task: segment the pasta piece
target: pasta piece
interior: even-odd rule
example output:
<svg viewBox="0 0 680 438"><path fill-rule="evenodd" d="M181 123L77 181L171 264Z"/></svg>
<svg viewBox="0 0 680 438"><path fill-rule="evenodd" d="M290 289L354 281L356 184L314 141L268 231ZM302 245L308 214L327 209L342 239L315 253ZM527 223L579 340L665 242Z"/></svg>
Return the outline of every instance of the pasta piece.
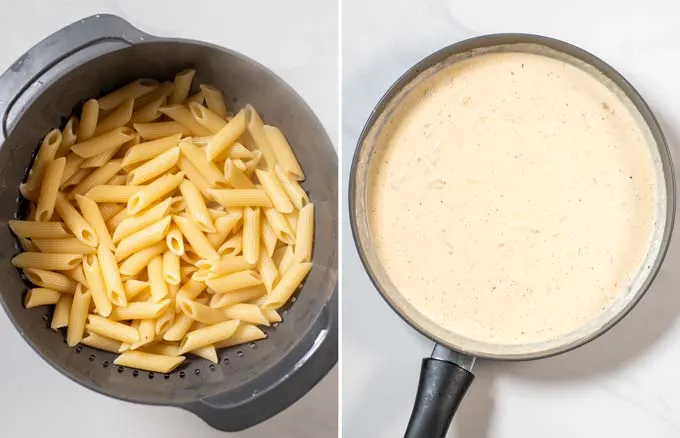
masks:
<svg viewBox="0 0 680 438"><path fill-rule="evenodd" d="M61 217L66 225L77 238L84 243L90 246L96 246L98 242L97 236L94 230L73 206L68 202L66 198L62 193L58 193L55 204L55 208L57 212Z"/></svg>
<svg viewBox="0 0 680 438"><path fill-rule="evenodd" d="M218 362L218 358L216 350L214 346L210 345L203 347L190 351L189 353L205 359L215 364L219 363Z"/></svg>
<svg viewBox="0 0 680 438"><path fill-rule="evenodd" d="M68 346L73 347L79 343L83 337L89 310L91 298L90 291L84 290L79 284L74 295L69 315L69 320L66 338Z"/></svg>
<svg viewBox="0 0 680 438"><path fill-rule="evenodd" d="M203 93L205 99L206 105L209 109L222 118L225 119L227 118L227 111L223 96L221 91L210 85L201 84L200 87Z"/></svg>
<svg viewBox="0 0 680 438"><path fill-rule="evenodd" d="M46 305L51 305L55 304L59 301L61 294L57 291L51 289L43 288L31 288L27 293L24 300L24 304L25 308L29 308Z"/></svg>
<svg viewBox="0 0 680 438"><path fill-rule="evenodd" d="M155 121L164 115L158 110L163 106L166 100L166 96L160 96L153 100L149 102L149 103L133 112L131 119L132 123L147 123Z"/></svg>
<svg viewBox="0 0 680 438"><path fill-rule="evenodd" d="M301 181L305 179L305 176L293 151L290 145L281 131L277 128L273 126L265 125L263 129L275 156L277 164L282 170L285 176L292 178L296 181Z"/></svg>
<svg viewBox="0 0 680 438"><path fill-rule="evenodd" d="M243 166L241 170L245 169L245 164L240 160L245 159L251 159L254 154L243 145L237 141L232 146L229 150L226 156L223 154L218 157L218 162L223 157L225 161L228 158L234 160L239 160Z"/></svg>
<svg viewBox="0 0 680 438"><path fill-rule="evenodd" d="M88 256L83 259L83 270L97 313L104 317L108 317L112 311L112 303L107 291L99 259L95 256Z"/></svg>
<svg viewBox="0 0 680 438"><path fill-rule="evenodd" d="M107 116L99 122L95 130L95 137L118 128L123 127L129 123L132 117L134 101L134 99L130 98L125 101Z"/></svg>
<svg viewBox="0 0 680 438"><path fill-rule="evenodd" d="M209 212L202 196L198 188L190 181L185 180L180 184L179 188L186 203L186 208L193 221L197 223L201 228L201 231L209 233L215 232L216 230Z"/></svg>
<svg viewBox="0 0 680 438"><path fill-rule="evenodd" d="M166 251L163 255L163 261L162 265L163 277L166 283L173 285L179 285L181 280L180 275L180 260L178 255L170 251Z"/></svg>
<svg viewBox="0 0 680 438"><path fill-rule="evenodd" d="M246 270L229 274L219 277L206 280L205 284L217 293L225 293L252 286L263 284L260 274L253 270Z"/></svg>
<svg viewBox="0 0 680 438"><path fill-rule="evenodd" d="M76 185L83 181L86 178L93 172L93 169L85 169L79 168L75 172L60 188L64 189L64 188Z"/></svg>
<svg viewBox="0 0 680 438"><path fill-rule="evenodd" d="M264 158L268 169L271 170L276 163L276 156L266 134L265 134L263 121L252 105L248 104L245 109L248 114L248 131Z"/></svg>
<svg viewBox="0 0 680 438"><path fill-rule="evenodd" d="M77 143L70 148L76 154L85 158L91 158L101 153L118 147L135 137L135 132L127 127L122 127L113 130L106 133L83 142Z"/></svg>
<svg viewBox="0 0 680 438"><path fill-rule="evenodd" d="M128 201L142 189L138 186L116 185L98 185L89 190L85 195L88 198L95 202L110 203L123 203L130 202Z"/></svg>
<svg viewBox="0 0 680 438"><path fill-rule="evenodd" d="M88 332L97 334L104 337L126 343L132 344L140 340L140 338L138 330L131 326L122 323L116 322L100 316L91 314L87 316L87 322L85 328Z"/></svg>
<svg viewBox="0 0 680 438"><path fill-rule="evenodd" d="M194 320L209 325L216 324L225 321L227 318L221 311L196 302L188 299L181 299L179 302L179 306L183 313L189 316Z"/></svg>
<svg viewBox="0 0 680 438"><path fill-rule="evenodd" d="M181 134L174 134L151 141L141 143L130 148L125 154L121 164L123 169L130 170L134 165L151 159L177 146L181 137Z"/></svg>
<svg viewBox="0 0 680 438"><path fill-rule="evenodd" d="M238 320L255 324L269 326L270 324L268 320L264 315L262 310L256 304L251 304L239 303L222 309L222 313L226 318Z"/></svg>
<svg viewBox="0 0 680 438"><path fill-rule="evenodd" d="M99 168L111 161L113 157L117 154L119 150L127 144L136 140L138 137L136 134L135 137L122 145L118 146L86 159L83 161L80 167L83 168Z"/></svg>
<svg viewBox="0 0 680 438"><path fill-rule="evenodd" d="M189 109L191 114L198 123L213 134L218 133L227 123L227 121L212 111L197 102L193 102L188 104Z"/></svg>
<svg viewBox="0 0 680 438"><path fill-rule="evenodd" d="M112 239L114 243L118 243L124 238L163 219L169 214L171 201L170 197L166 199L139 214L126 217L118 225L115 230Z"/></svg>
<svg viewBox="0 0 680 438"><path fill-rule="evenodd" d="M102 272L107 294L111 302L118 307L123 307L127 305L127 298L120 274L118 265L116 259L111 251L103 246L101 244L98 248L97 254Z"/></svg>
<svg viewBox="0 0 680 438"><path fill-rule="evenodd" d="M71 269L79 264L82 257L80 254L66 254L46 253L24 252L15 256L10 262L17 268L33 268L47 270L56 270L58 271Z"/></svg>
<svg viewBox="0 0 680 438"><path fill-rule="evenodd" d="M226 240L219 248L217 253L221 256L235 256L239 255L242 251L242 244L243 238L242 233L239 233Z"/></svg>
<svg viewBox="0 0 680 438"><path fill-rule="evenodd" d="M202 104L204 100L204 97L202 91L199 91L188 97L187 98L182 104L188 106L192 103L197 103Z"/></svg>
<svg viewBox="0 0 680 438"><path fill-rule="evenodd" d="M206 236L213 248L217 249L221 246L232 231L241 220L241 215L239 214L228 213L227 215L215 219L215 224L216 232L209 234Z"/></svg>
<svg viewBox="0 0 680 438"><path fill-rule="evenodd" d="M193 273L197 271L198 268L194 267L196 266L189 265L180 265L180 276L182 280L180 281L184 282L189 279L189 278Z"/></svg>
<svg viewBox="0 0 680 438"><path fill-rule="evenodd" d="M267 309L269 310L263 310L263 313L270 323L275 323L283 321L280 315L277 311L272 309Z"/></svg>
<svg viewBox="0 0 680 438"><path fill-rule="evenodd" d="M35 285L43 288L52 289L65 294L74 294L77 286L77 282L60 273L48 271L41 269L29 268L22 271L28 280L28 281Z"/></svg>
<svg viewBox="0 0 680 438"><path fill-rule="evenodd" d="M255 341L267 338L267 336L263 331L254 325L246 324L241 324L236 330L231 337L215 344L215 349L220 349Z"/></svg>
<svg viewBox="0 0 680 438"><path fill-rule="evenodd" d="M196 253L190 245L185 245L185 251L184 255L180 256L182 260L186 262L187 263L194 265L199 261L201 260L201 257L197 254Z"/></svg>
<svg viewBox="0 0 680 438"><path fill-rule="evenodd" d="M206 199L212 199L210 192L209 194L210 185L200 172L189 161L186 157L180 156L178 161L177 166L185 175L187 179L191 181L201 192Z"/></svg>
<svg viewBox="0 0 680 438"><path fill-rule="evenodd" d="M210 272L217 276L221 276L240 271L249 270L254 268L255 264L250 263L242 256L237 256L233 257L227 256L221 258L211 265Z"/></svg>
<svg viewBox="0 0 680 438"><path fill-rule="evenodd" d="M151 302L147 301L143 302L132 302L127 305L127 307L120 307L113 310L110 316L110 319L115 321L126 320L142 320L146 319L151 320L158 318L169 306L172 301L169 299L165 299L159 302Z"/></svg>
<svg viewBox="0 0 680 438"><path fill-rule="evenodd" d="M309 201L309 197L299 183L289 175L291 174L286 174L278 164L274 168L274 172L289 198L297 210L301 210Z"/></svg>
<svg viewBox="0 0 680 438"><path fill-rule="evenodd" d="M195 73L195 69L186 69L176 74L174 81L174 88L171 93L169 99L169 104L180 104L186 100L188 96Z"/></svg>
<svg viewBox="0 0 680 438"><path fill-rule="evenodd" d="M149 263L147 267L147 272L149 280L151 294L152 298L156 303L168 297L169 291L163 276L163 265L162 256L159 255L153 258Z"/></svg>
<svg viewBox="0 0 680 438"><path fill-rule="evenodd" d="M200 136L209 135L213 133L198 122L189 110L184 105L178 104L172 105L159 108L159 111L187 128L191 133L191 135Z"/></svg>
<svg viewBox="0 0 680 438"><path fill-rule="evenodd" d="M184 313L182 312L177 314L172 324L163 335L163 339L167 341L180 341L190 329L192 324L193 324L194 320Z"/></svg>
<svg viewBox="0 0 680 438"><path fill-rule="evenodd" d="M24 196L31 200L36 200L38 192L42 183L47 166L54 160L57 151L62 141L62 135L59 130L55 129L47 134L43 140L37 154L26 182L19 187Z"/></svg>
<svg viewBox="0 0 680 438"><path fill-rule="evenodd" d="M82 268L82 264L81 264L71 269L63 271L63 275L81 284L86 287L89 287Z"/></svg>
<svg viewBox="0 0 680 438"><path fill-rule="evenodd" d="M193 249L201 258L208 259L218 259L219 255L212 246L208 240L195 223L185 217L179 216L172 216L173 220Z"/></svg>
<svg viewBox="0 0 680 438"><path fill-rule="evenodd" d="M167 330L171 327L174 322L176 315L175 310L170 306L155 320L155 332L157 336L163 336Z"/></svg>
<svg viewBox="0 0 680 438"><path fill-rule="evenodd" d="M94 333L90 333L81 340L82 344L101 350L110 352L117 353L120 347L121 343L118 341L110 339L100 335Z"/></svg>
<svg viewBox="0 0 680 438"><path fill-rule="evenodd" d="M141 369L153 372L164 373L170 373L176 368L185 360L185 356L169 356L146 353L139 351L125 351L114 360L114 364L121 366L124 366Z"/></svg>
<svg viewBox="0 0 680 438"><path fill-rule="evenodd" d="M180 150L175 147L159 155L155 158L130 171L127 176L127 184L136 185L141 184L167 172L173 168L174 168L179 158Z"/></svg>
<svg viewBox="0 0 680 438"><path fill-rule="evenodd" d="M167 174L157 179L153 182L141 188L138 192L131 196L128 202L128 213L135 214L176 190L183 179L183 174L180 172L175 174Z"/></svg>
<svg viewBox="0 0 680 438"><path fill-rule="evenodd" d="M314 228L314 204L308 204L300 210L297 225L294 260L299 263L311 261L312 257L313 238Z"/></svg>
<svg viewBox="0 0 680 438"><path fill-rule="evenodd" d="M36 213L36 220L39 222L47 222L52 217L60 182L62 177L67 158L61 157L48 164L45 172L38 199Z"/></svg>
<svg viewBox="0 0 680 438"><path fill-rule="evenodd" d="M179 290L175 298L175 306L177 313L181 310L179 305L181 301L188 300L193 300L199 295L206 289L206 284L202 282L196 281L190 278Z"/></svg>
<svg viewBox="0 0 680 438"><path fill-rule="evenodd" d="M129 279L124 282L124 287L126 292L126 296L128 301L129 302L136 298L139 294L149 288L149 283L145 281L137 280L133 279Z"/></svg>
<svg viewBox="0 0 680 438"><path fill-rule="evenodd" d="M239 189L255 189L255 184L251 181L249 177L244 174L243 171L238 168L231 159L226 159L224 167L224 173L227 180L234 188Z"/></svg>
<svg viewBox="0 0 680 438"><path fill-rule="evenodd" d="M295 210L283 187L276 176L271 172L266 172L262 170L256 169L255 172L262 186L271 200L273 205L276 210L282 213L290 213Z"/></svg>
<svg viewBox="0 0 680 438"><path fill-rule="evenodd" d="M299 211L295 211L287 215L285 215L290 226L292 230L297 230L298 215Z"/></svg>
<svg viewBox="0 0 680 438"><path fill-rule="evenodd" d="M108 230L102 213L96 203L90 199L80 195L76 195L76 200L84 218L94 230L100 245L102 245L111 251L116 250L110 234Z"/></svg>
<svg viewBox="0 0 680 438"><path fill-rule="evenodd" d="M222 294L214 294L211 298L210 303L210 307L217 308L222 308L232 306L236 304L247 302L264 296L268 293L263 285L258 285L227 292Z"/></svg>
<svg viewBox="0 0 680 438"><path fill-rule="evenodd" d="M214 161L218 156L227 151L234 143L245 131L249 121L247 110L241 110L238 114L219 130L210 140L206 148L206 156L209 161Z"/></svg>
<svg viewBox="0 0 680 438"><path fill-rule="evenodd" d="M165 81L160 84L150 92L139 97L135 99L135 103L134 106L135 110L143 107L156 100L160 98L167 98L170 94L174 88L174 84L169 81Z"/></svg>
<svg viewBox="0 0 680 438"><path fill-rule="evenodd" d="M126 181L126 176L124 175L116 175L109 180L107 185L114 185L112 186L121 185L125 185Z"/></svg>
<svg viewBox="0 0 680 438"><path fill-rule="evenodd" d="M253 157L244 163L246 169L242 169L246 175L251 176L258 167L262 157L262 153L258 150L253 152Z"/></svg>
<svg viewBox="0 0 680 438"><path fill-rule="evenodd" d="M262 224L261 241L267 254L271 257L276 247L278 240L269 223L266 222Z"/></svg>
<svg viewBox="0 0 680 438"><path fill-rule="evenodd" d="M98 205L98 207L103 218L105 223L125 209L125 206L115 203L102 203Z"/></svg>
<svg viewBox="0 0 680 438"><path fill-rule="evenodd" d="M296 263L284 274L279 282L263 303L262 308L266 310L271 309L275 310L283 306L293 294L311 269L312 265L311 263Z"/></svg>
<svg viewBox="0 0 680 438"><path fill-rule="evenodd" d="M184 255L184 243L181 231L176 225L172 225L169 230L166 236L166 242L168 250L178 256Z"/></svg>
<svg viewBox="0 0 680 438"><path fill-rule="evenodd" d="M259 257L261 225L261 219L260 208L251 208L249 207L244 209L243 226L243 253L245 260L252 264L257 263Z"/></svg>
<svg viewBox="0 0 680 438"><path fill-rule="evenodd" d="M55 331L60 328L67 327L69 323L70 316L70 312L72 307L73 299L73 295L66 294L62 294L59 299L55 306L50 326Z"/></svg>
<svg viewBox="0 0 680 438"><path fill-rule="evenodd" d="M155 140L170 136L178 135L185 136L191 135L191 131L183 125L175 121L168 121L166 122L138 123L133 123L134 129L139 133L141 137L147 141Z"/></svg>
<svg viewBox="0 0 680 438"><path fill-rule="evenodd" d="M257 265L258 271L259 271L267 291L271 293L278 279L278 270L267 251L263 247L260 251L260 254Z"/></svg>
<svg viewBox="0 0 680 438"><path fill-rule="evenodd" d="M67 181L79 170L80 166L86 159L77 155L73 153L69 153L66 157L66 162L59 185L60 188L64 186Z"/></svg>
<svg viewBox="0 0 680 438"><path fill-rule="evenodd" d="M280 276L283 276L290 268L295 262L294 249L293 245L289 245L284 248L286 248L284 253L278 265Z"/></svg>
<svg viewBox="0 0 680 438"><path fill-rule="evenodd" d="M95 248L85 244L73 236L68 238L60 239L34 239L33 242L36 247L41 251L39 252L48 253L85 254L93 254L97 251Z"/></svg>
<svg viewBox="0 0 680 438"><path fill-rule="evenodd" d="M21 237L17 237L17 239L23 251L34 252L39 252L38 248L35 246L31 240Z"/></svg>
<svg viewBox="0 0 680 438"><path fill-rule="evenodd" d="M212 162L206 160L206 155L203 150L202 150L189 141L181 141L179 145L181 152L187 159L200 173L210 185L214 185L225 184L226 182L222 173L218 167Z"/></svg>
<svg viewBox="0 0 680 438"><path fill-rule="evenodd" d="M94 133L98 122L99 108L98 102L94 99L89 99L83 106L81 114L80 122L77 133L77 139L80 143L86 141L94 137Z"/></svg>
<svg viewBox="0 0 680 438"><path fill-rule="evenodd" d="M183 212L186 208L186 203L182 196L179 196L171 198L170 211L170 213L175 214Z"/></svg>
<svg viewBox="0 0 680 438"><path fill-rule="evenodd" d="M208 189L209 192L214 200L226 208L235 207L273 207L272 202L265 191L260 189Z"/></svg>
<svg viewBox="0 0 680 438"><path fill-rule="evenodd" d="M178 356L179 346L177 345L161 342L148 345L143 347L144 352L169 356Z"/></svg>
<svg viewBox="0 0 680 438"><path fill-rule="evenodd" d="M158 86L158 82L156 80L143 78L142 79L138 79L122 87L117 89L98 99L99 109L106 111L117 107L129 99L135 99L154 90Z"/></svg>
<svg viewBox="0 0 680 438"><path fill-rule="evenodd" d="M9 226L13 233L19 237L28 238L44 238L51 239L69 237L70 235L66 230L63 222L40 222L20 220L9 220Z"/></svg>
<svg viewBox="0 0 680 438"><path fill-rule="evenodd" d="M208 327L193 330L186 334L180 345L179 355L187 352L223 341L232 336L238 327L240 322L236 320L222 322Z"/></svg>
<svg viewBox="0 0 680 438"><path fill-rule="evenodd" d="M75 186L71 191L68 198L74 199L77 194L83 195L89 192L93 188L105 184L115 175L121 170L121 160L114 160L93 171L89 176Z"/></svg>
<svg viewBox="0 0 680 438"><path fill-rule="evenodd" d="M77 133L79 125L78 118L74 116L70 117L62 131L62 140L59 146L55 155L58 159L60 157L65 157L69 152L71 146L76 143L77 139Z"/></svg>

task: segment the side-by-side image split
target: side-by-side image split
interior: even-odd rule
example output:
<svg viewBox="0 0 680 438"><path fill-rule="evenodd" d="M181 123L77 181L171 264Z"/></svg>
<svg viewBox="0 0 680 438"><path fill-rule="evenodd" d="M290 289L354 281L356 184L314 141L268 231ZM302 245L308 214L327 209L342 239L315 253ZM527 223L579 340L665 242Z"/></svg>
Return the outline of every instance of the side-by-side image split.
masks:
<svg viewBox="0 0 680 438"><path fill-rule="evenodd" d="M680 351L679 244L675 227L680 115L678 5L671 1L549 3L533 0L474 2L446 0L263 0L259 2L90 0L50 2L0 0L0 181L0 259L3 265L0 286L0 438L135 438L678 438L680 433L680 388L675 384Z"/></svg>

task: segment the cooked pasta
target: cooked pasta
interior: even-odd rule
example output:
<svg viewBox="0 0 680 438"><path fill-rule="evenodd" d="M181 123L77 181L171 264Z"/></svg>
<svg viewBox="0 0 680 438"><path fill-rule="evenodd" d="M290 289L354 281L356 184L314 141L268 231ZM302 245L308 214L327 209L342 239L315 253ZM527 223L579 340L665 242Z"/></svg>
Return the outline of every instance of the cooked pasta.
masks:
<svg viewBox="0 0 680 438"><path fill-rule="evenodd" d="M30 201L26 217L8 222L23 251L10 260L31 284L24 296L24 307L54 305L51 329L64 329L68 346L82 345L119 354L114 363L156 372L170 372L185 361L185 353L217 363L218 349L267 338L259 327L282 321L278 311L297 290L312 266L314 208L300 183L305 178L293 149L279 129L266 124L250 104L229 114L222 91L203 83L190 94L195 71L187 68L171 81L136 80L99 98L86 101L79 114L70 117L63 128L51 130L42 141L26 181L19 188L19 193Z"/></svg>

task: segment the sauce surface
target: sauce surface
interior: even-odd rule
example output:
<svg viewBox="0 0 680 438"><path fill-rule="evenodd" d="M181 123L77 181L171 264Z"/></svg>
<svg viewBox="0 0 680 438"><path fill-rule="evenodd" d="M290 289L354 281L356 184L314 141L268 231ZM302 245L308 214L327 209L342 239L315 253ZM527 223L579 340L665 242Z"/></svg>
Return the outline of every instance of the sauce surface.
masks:
<svg viewBox="0 0 680 438"><path fill-rule="evenodd" d="M538 54L509 52L478 55L442 69L413 88L382 129L371 165L367 198L370 228L379 260L397 289L420 313L443 328L476 341L510 345L543 342L573 332L594 319L626 290L650 247L657 208L656 174L647 140L632 114L616 94L588 73L566 62Z"/></svg>

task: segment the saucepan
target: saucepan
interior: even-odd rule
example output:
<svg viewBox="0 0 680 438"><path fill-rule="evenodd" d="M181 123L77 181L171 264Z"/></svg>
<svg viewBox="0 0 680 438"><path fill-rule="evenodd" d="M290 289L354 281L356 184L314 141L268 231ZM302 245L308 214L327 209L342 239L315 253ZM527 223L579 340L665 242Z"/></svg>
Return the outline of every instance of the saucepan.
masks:
<svg viewBox="0 0 680 438"><path fill-rule="evenodd" d="M361 260L371 280L384 299L403 320L436 343L431 357L424 359L413 410L405 437L410 438L436 438L445 436L456 410L473 380L472 368L476 358L495 360L516 361L545 358L566 352L590 342L610 329L629 313L649 288L661 266L669 244L674 221L676 197L673 169L668 147L662 132L652 112L641 96L623 76L603 61L582 49L561 41L541 36L522 34L496 34L468 39L449 46L425 58L410 69L391 86L372 112L359 139L351 168L349 194L349 205L352 231ZM648 128L654 153L659 190L658 215L653 241L645 260L645 267L622 297L609 306L595 321L576 331L546 342L522 345L502 346L470 339L447 330L428 319L408 302L391 281L376 254L368 216L367 195L369 184L369 173L381 131L404 95L411 90L423 72L445 62L449 65L459 59L465 59L475 54L504 50L523 51L543 54L587 66L624 93L640 122Z"/></svg>
<svg viewBox="0 0 680 438"><path fill-rule="evenodd" d="M83 19L46 38L17 60L0 78L0 243L1 276L0 301L23 338L52 366L77 383L106 395L133 402L181 407L197 414L216 429L237 431L261 422L289 406L311 389L337 363L337 156L330 140L319 120L296 92L267 68L234 51L198 41L156 37L142 32L120 18L102 14ZM221 350L217 366L202 359L191 359L168 375L156 374L114 366L114 354L82 346L72 349L65 344L63 334L49 329L50 310L43 308L24 309L21 298L28 287L10 261L19 250L7 224L9 220L21 217L18 187L24 179L36 147L44 135L55 126L64 126L65 118L89 98L99 96L140 77L167 80L189 66L197 71L195 83L213 84L224 93L231 108L239 109L249 102L257 106L263 118L280 127L286 133L306 173L306 187L316 207L313 268L295 302L282 309L284 321L274 328L267 328L268 340Z"/></svg>

